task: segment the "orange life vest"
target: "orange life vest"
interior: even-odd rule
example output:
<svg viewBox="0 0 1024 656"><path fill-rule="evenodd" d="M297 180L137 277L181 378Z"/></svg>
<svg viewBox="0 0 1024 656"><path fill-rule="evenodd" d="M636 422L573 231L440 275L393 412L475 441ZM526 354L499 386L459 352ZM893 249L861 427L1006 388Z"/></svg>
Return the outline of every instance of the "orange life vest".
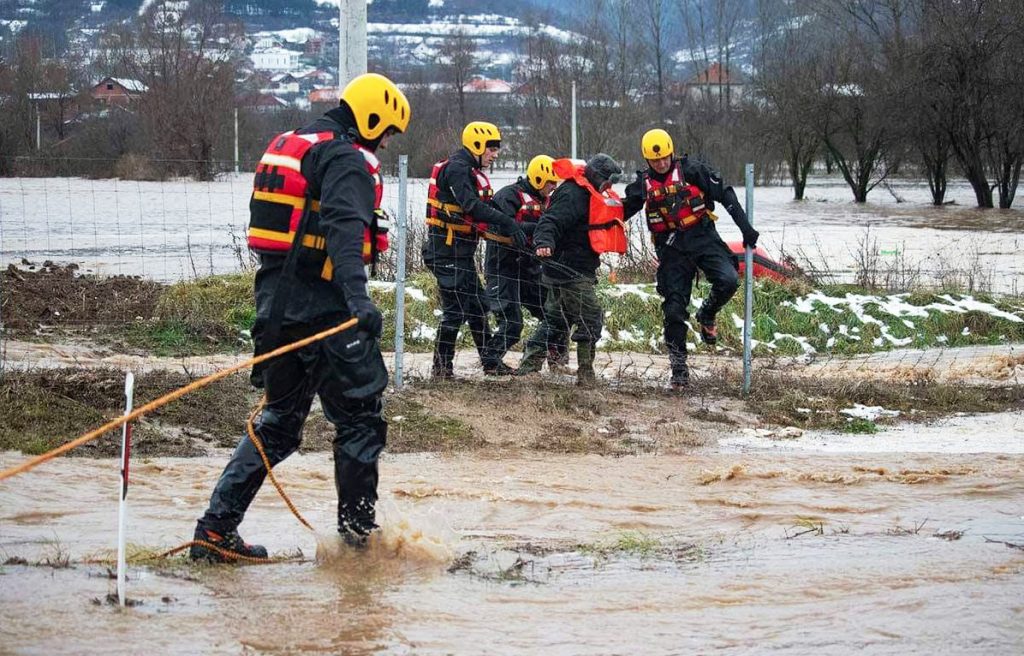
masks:
<svg viewBox="0 0 1024 656"><path fill-rule="evenodd" d="M652 179L649 174L645 176L646 215L647 225L652 233L659 233L678 229L686 230L700 223L707 212L701 190L697 186L684 182L677 162L673 162L672 168L667 178L662 182ZM673 214L672 209L678 202L678 210Z"/></svg>
<svg viewBox="0 0 1024 656"><path fill-rule="evenodd" d="M514 217L517 223L537 223L544 209L547 205L547 200L541 201L521 189L516 189L521 204ZM532 243L532 238L529 238L528 243Z"/></svg>
<svg viewBox="0 0 1024 656"><path fill-rule="evenodd" d="M610 189L600 193L585 177L585 164L571 159L561 159L554 162L554 171L560 178L573 180L590 193L589 210L589 237L592 250L598 254L611 252L622 254L626 252L627 244L625 232L623 203L617 193Z"/></svg>
<svg viewBox="0 0 1024 656"><path fill-rule="evenodd" d="M336 137L332 131L298 135L290 130L273 138L257 166L250 206L250 221L247 241L250 249L260 253L282 254L290 250L308 201L307 224L302 246L325 253L325 259L321 276L329 281L334 267L326 253L326 240L319 226L320 200L309 195L309 183L301 171L301 162L306 153L316 144ZM378 209L384 192L379 161L372 152L356 144L351 144L362 154L368 172L374 178L375 194L375 222L364 230L363 249L364 262L371 263L375 254L388 249L387 220L382 221Z"/></svg>
<svg viewBox="0 0 1024 656"><path fill-rule="evenodd" d="M492 240L499 236L487 232L488 226L486 222L479 221L464 212L462 207L455 203L445 203L439 200L437 181L448 161L444 159L434 164L429 182L426 212L426 224L447 231L445 244L451 247L456 232L468 239L476 239L481 235ZM478 196L481 201L488 202L493 198L493 191L489 178L481 170L473 168L474 181Z"/></svg>

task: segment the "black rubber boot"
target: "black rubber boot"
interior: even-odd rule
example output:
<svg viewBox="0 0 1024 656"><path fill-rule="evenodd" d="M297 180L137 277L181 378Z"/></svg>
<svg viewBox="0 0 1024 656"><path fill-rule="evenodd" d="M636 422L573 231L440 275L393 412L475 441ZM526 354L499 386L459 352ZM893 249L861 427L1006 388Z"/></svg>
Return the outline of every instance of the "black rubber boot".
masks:
<svg viewBox="0 0 1024 656"><path fill-rule="evenodd" d="M236 530L224 531L218 531L208 528L204 528L200 523L196 529L193 537L194 541L208 543L220 549L218 550L200 545L191 545L189 553L190 558L195 561L203 561L213 563L230 563L239 562L241 558L231 557L230 553L243 558L268 559L268 553L266 548L260 545L250 545L244 542Z"/></svg>
<svg viewBox="0 0 1024 656"><path fill-rule="evenodd" d="M507 365L503 361L499 361L493 364L489 364L484 367L484 374L490 376L510 376L515 375L515 370Z"/></svg>
<svg viewBox="0 0 1024 656"><path fill-rule="evenodd" d="M689 369L685 361L683 363L674 365L672 368L670 383L673 390L681 390L687 388L689 383Z"/></svg>
<svg viewBox="0 0 1024 656"><path fill-rule="evenodd" d="M707 345L712 346L717 343L717 328L714 317L707 318L699 311L695 317L698 323L700 335L703 342Z"/></svg>

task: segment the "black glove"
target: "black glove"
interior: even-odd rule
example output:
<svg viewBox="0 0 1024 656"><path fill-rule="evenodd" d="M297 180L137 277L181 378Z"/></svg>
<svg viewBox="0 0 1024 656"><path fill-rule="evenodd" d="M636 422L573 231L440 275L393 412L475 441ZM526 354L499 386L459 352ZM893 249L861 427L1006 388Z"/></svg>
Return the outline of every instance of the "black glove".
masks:
<svg viewBox="0 0 1024 656"><path fill-rule="evenodd" d="M517 228L512 234L511 236L514 247L518 250L526 250L528 243L528 238L524 230Z"/></svg>
<svg viewBox="0 0 1024 656"><path fill-rule="evenodd" d="M354 296L347 299L347 305L350 312L358 321L357 330L368 334L372 337L380 337L382 329L382 314L369 297L365 296Z"/></svg>
<svg viewBox="0 0 1024 656"><path fill-rule="evenodd" d="M752 249L756 248L756 246L759 236L759 232L752 227L747 230L743 231L743 245L746 249L748 247Z"/></svg>

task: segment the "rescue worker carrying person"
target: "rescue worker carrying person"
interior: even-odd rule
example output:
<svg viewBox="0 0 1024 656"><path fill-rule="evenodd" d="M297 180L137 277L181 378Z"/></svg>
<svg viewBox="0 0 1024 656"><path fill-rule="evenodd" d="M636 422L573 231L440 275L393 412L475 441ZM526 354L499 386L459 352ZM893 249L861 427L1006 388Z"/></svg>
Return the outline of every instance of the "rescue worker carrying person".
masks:
<svg viewBox="0 0 1024 656"><path fill-rule="evenodd" d="M439 380L454 379L453 364L459 330L464 323L468 324L485 373L489 375L510 375L512 371L492 348L487 312L486 293L476 268L475 255L479 239L505 239L514 249L523 250L527 242L526 234L513 218L494 208L492 186L484 170L498 157L502 138L497 127L491 123L475 121L466 125L462 134L462 147L446 159L435 164L431 173L426 210L427 236L423 249L424 262L438 280L442 314L436 337L431 376Z"/></svg>
<svg viewBox="0 0 1024 656"><path fill-rule="evenodd" d="M346 542L360 547L375 528L379 454L385 445L387 427L382 415L381 394L388 381L379 345L383 317L368 295L364 265L370 253L385 244L374 229L374 213L379 205L383 187L375 151L385 147L393 134L406 131L410 118L410 103L393 82L380 74L364 74L353 79L342 91L339 105L306 127L275 136L258 164L250 206L249 246L260 256L255 281L257 325L254 329L257 352L266 352L356 317L356 327L269 361L258 379L266 389L265 405L253 429L273 467L299 449L302 429L317 394L325 416L336 427L333 444L339 532ZM249 437L244 435L214 488L208 509L197 524L194 538L240 556L266 558L265 547L245 544L237 530L267 474L259 452ZM213 549L193 544L190 558L221 562L231 559Z"/></svg>
<svg viewBox="0 0 1024 656"><path fill-rule="evenodd" d="M737 260L715 229L714 202L722 203L741 232L744 246L755 247L760 234L751 226L732 186L725 186L720 175L702 163L685 156L675 159L671 136L664 129L652 129L643 135L640 149L649 166L626 188L625 211L627 218L643 207L658 259L656 277L658 294L662 296L664 335L669 354L671 373L670 383L673 388L685 387L689 380L686 339L692 289L698 270L702 271L712 287L695 316L703 342L713 346L717 340L716 315L738 288Z"/></svg>
<svg viewBox="0 0 1024 656"><path fill-rule="evenodd" d="M590 386L596 382L594 367L595 350L602 331L602 311L596 296L596 274L601 254L607 252L624 253L626 249L623 204L610 187L621 178L622 170L610 156L602 153L594 156L585 164L567 159L557 160L554 167L555 173L566 180L555 191L534 232L535 254L542 259L542 281L548 288L543 320L529 340L516 374L523 375L539 371L554 336L568 334L573 326L572 338L577 344L577 385Z"/></svg>
<svg viewBox="0 0 1024 656"><path fill-rule="evenodd" d="M493 354L501 359L520 339L523 327L523 307L539 320L543 320L545 288L541 284L541 262L530 252L513 248L509 239L488 240L486 248L485 270L490 308L497 318L497 326L490 343ZM499 190L494 197L495 206L505 214L513 216L525 233L529 244L538 221L559 180L553 170L554 159L547 155L537 155L529 162L525 176ZM566 335L553 337L554 342L548 345L548 361L550 366L561 366L567 362Z"/></svg>

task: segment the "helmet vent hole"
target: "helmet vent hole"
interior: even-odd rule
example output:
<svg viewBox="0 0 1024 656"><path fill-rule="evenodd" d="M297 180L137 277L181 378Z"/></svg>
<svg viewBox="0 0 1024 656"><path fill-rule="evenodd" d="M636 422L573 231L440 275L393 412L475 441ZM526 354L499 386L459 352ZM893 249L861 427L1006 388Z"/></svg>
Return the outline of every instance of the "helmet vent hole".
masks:
<svg viewBox="0 0 1024 656"><path fill-rule="evenodd" d="M389 93L387 89L385 89L384 92L384 101L387 105L390 101L390 97Z"/></svg>
<svg viewBox="0 0 1024 656"><path fill-rule="evenodd" d="M371 113L368 118L368 127L371 131L380 123L380 116L375 113Z"/></svg>
<svg viewBox="0 0 1024 656"><path fill-rule="evenodd" d="M401 109L401 117L404 121L405 117L405 109L404 105Z"/></svg>
<svg viewBox="0 0 1024 656"><path fill-rule="evenodd" d="M659 145L654 145L653 147L653 151L656 153L660 153L661 149L661 146Z"/></svg>

